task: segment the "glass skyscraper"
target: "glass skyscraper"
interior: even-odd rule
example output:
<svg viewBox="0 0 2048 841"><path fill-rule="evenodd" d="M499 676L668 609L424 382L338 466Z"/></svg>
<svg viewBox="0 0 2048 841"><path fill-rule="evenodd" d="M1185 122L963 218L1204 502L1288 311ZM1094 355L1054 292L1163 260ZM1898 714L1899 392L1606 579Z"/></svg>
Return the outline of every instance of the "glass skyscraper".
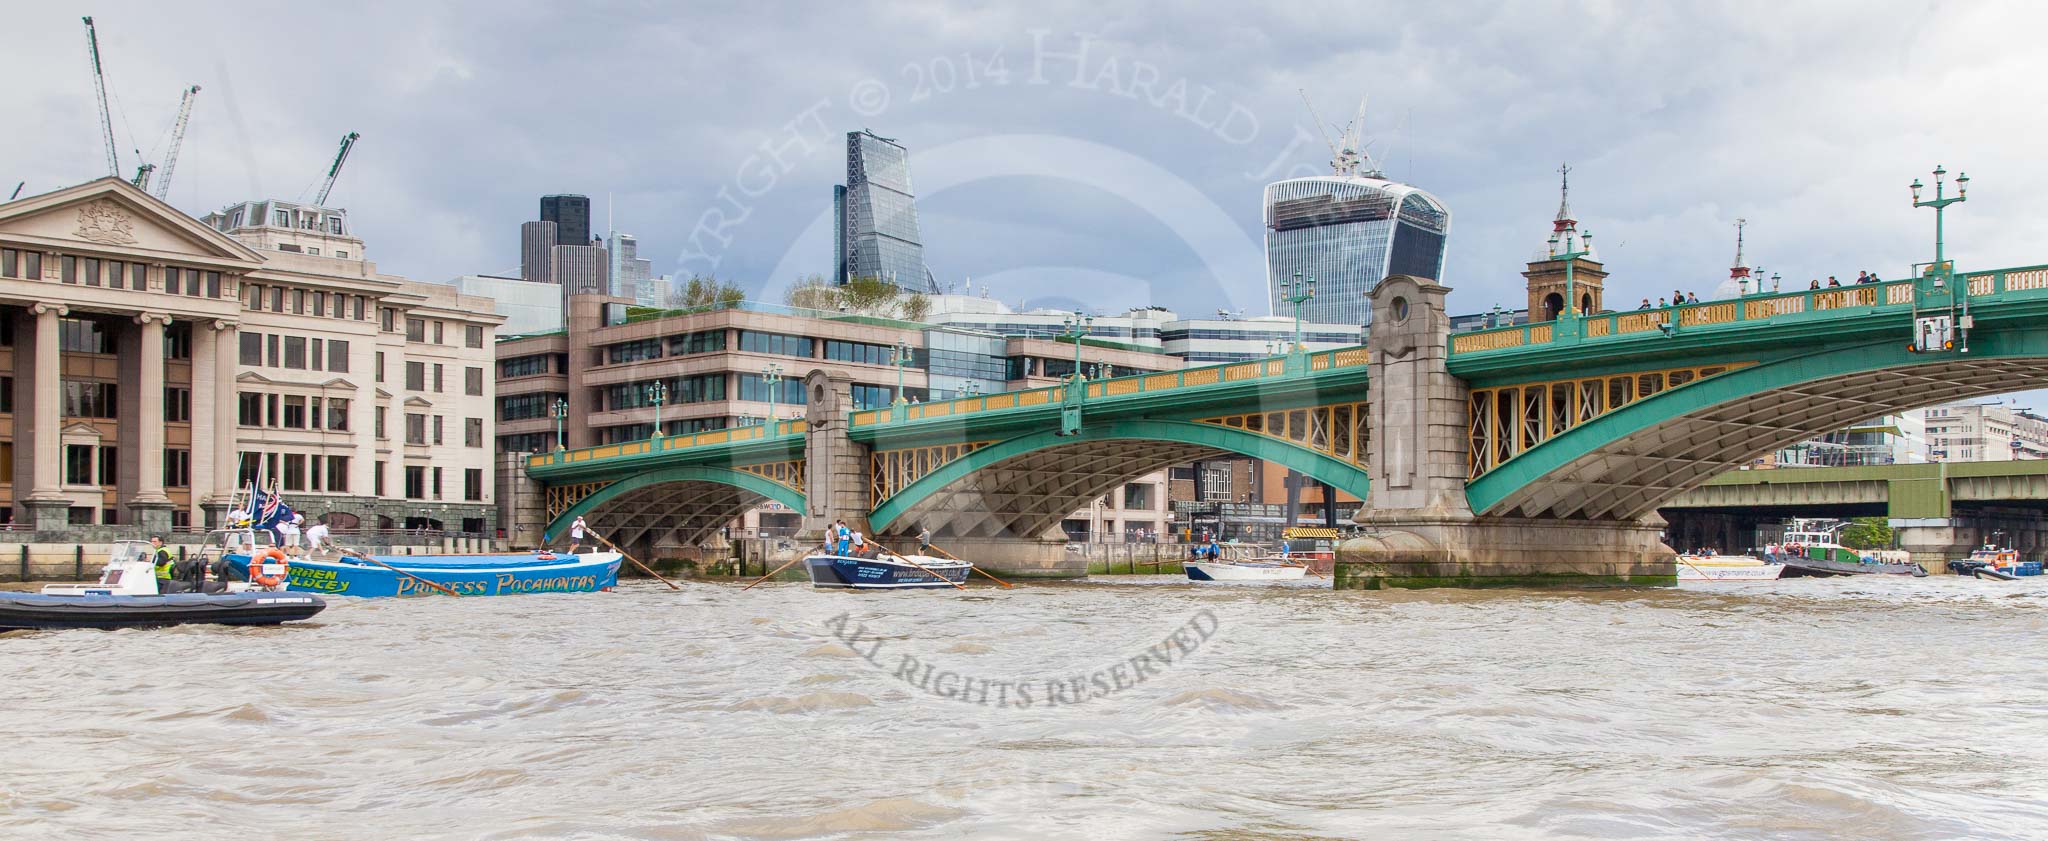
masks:
<svg viewBox="0 0 2048 841"><path fill-rule="evenodd" d="M541 199L541 220L555 223L557 227L557 245L574 246L592 246L590 227L590 201L586 196L569 194L544 195Z"/></svg>
<svg viewBox="0 0 2048 841"><path fill-rule="evenodd" d="M1441 280L1450 213L1438 199L1415 187L1374 177L1341 175L1298 178L1272 183L1266 188L1264 205L1269 293L1273 315L1293 316L1294 306L1285 302L1280 284L1298 274L1316 279L1315 297L1302 305L1301 316L1307 322L1367 325L1372 318L1367 293L1386 276L1401 274Z"/></svg>
<svg viewBox="0 0 2048 841"><path fill-rule="evenodd" d="M847 134L847 181L842 195L835 189L835 208L841 216L835 225L839 232L838 259L841 275L835 280L841 284L853 277L877 277L911 289L935 289L935 283L923 260L921 240L910 182L906 148L892 140L864 130Z"/></svg>

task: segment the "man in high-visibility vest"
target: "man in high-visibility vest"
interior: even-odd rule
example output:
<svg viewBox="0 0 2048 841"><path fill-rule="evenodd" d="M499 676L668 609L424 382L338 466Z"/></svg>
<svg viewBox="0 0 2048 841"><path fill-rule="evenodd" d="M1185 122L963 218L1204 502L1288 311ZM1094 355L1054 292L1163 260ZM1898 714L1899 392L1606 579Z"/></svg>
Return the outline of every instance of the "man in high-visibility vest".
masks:
<svg viewBox="0 0 2048 841"><path fill-rule="evenodd" d="M159 594L189 592L194 589L190 583L174 578L176 559L160 534L152 537L149 558L152 564Z"/></svg>

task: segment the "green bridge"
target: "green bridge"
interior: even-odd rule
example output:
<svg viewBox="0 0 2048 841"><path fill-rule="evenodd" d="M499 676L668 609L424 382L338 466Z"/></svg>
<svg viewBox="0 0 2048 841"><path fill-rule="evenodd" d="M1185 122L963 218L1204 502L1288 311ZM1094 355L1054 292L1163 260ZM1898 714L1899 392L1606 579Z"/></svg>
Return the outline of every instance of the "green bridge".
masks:
<svg viewBox="0 0 2048 841"><path fill-rule="evenodd" d="M526 473L542 490L551 534L580 514L602 523L624 544L695 543L753 506L771 499L803 513L807 536L836 518L887 538L930 528L947 544L1059 542L1058 520L1125 482L1168 466L1233 454L1271 461L1368 500L1357 520L1365 535L1345 544L1338 569L1342 587L1670 581L1672 553L1658 541L1657 509L1724 472L1791 443L1880 415L1957 399L2048 386L2048 266L1958 274L1942 263L1912 279L1576 317L1451 335L1444 303L1448 289L1424 278L1390 277L1371 293L1377 317L1366 346L1183 370L864 411L852 407L846 375L825 368L806 377L806 419L531 456Z"/></svg>

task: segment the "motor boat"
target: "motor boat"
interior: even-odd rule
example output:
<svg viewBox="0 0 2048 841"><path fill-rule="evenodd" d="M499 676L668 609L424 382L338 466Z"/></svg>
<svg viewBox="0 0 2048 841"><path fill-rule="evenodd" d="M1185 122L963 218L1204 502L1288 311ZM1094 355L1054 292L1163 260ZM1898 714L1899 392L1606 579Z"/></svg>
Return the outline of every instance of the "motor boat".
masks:
<svg viewBox="0 0 2048 841"><path fill-rule="evenodd" d="M181 562L186 570L202 569L196 576L169 579L193 592L163 592L151 561L152 545L142 541L117 541L97 582L86 584L47 584L40 593L0 593L0 630L95 628L103 629L140 628L188 624L269 625L306 619L324 610L325 602L317 596L280 592L283 588L241 582L231 585L223 582L203 583L205 556Z"/></svg>
<svg viewBox="0 0 2048 841"><path fill-rule="evenodd" d="M1747 556L1734 556L1682 554L1677 557L1677 580L1681 582L1724 582L1769 581L1779 579L1786 569L1784 564L1774 563Z"/></svg>

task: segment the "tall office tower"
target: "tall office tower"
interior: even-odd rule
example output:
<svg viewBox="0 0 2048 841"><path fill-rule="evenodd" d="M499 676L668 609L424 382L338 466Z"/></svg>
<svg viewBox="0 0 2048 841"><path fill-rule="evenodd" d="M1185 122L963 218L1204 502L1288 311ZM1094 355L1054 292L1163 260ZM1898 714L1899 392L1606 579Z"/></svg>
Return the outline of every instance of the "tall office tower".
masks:
<svg viewBox="0 0 2048 841"><path fill-rule="evenodd" d="M542 196L540 217L542 221L554 222L557 226L557 244L567 246L590 246L592 242L590 227L590 201L586 196L570 194Z"/></svg>
<svg viewBox="0 0 2048 841"><path fill-rule="evenodd" d="M1387 179L1362 150L1363 102L1358 115L1338 139L1330 139L1332 175L1283 180L1266 186L1264 200L1269 294L1274 315L1291 316L1294 305L1285 302L1281 284L1299 275L1317 280L1314 298L1304 303L1300 312L1304 321L1366 325L1372 318L1366 294L1386 276L1403 274L1443 281L1443 261L1451 214L1439 199L1418 188Z"/></svg>
<svg viewBox="0 0 2048 841"><path fill-rule="evenodd" d="M613 232L608 243L611 263L610 273L611 295L641 299L643 291L641 286L652 278L652 260L637 258L637 240L633 235ZM649 304L640 300L645 305L658 306L660 302Z"/></svg>
<svg viewBox="0 0 2048 841"><path fill-rule="evenodd" d="M521 224L521 278L526 281L547 283L553 281L551 269L551 249L557 245L557 224L547 221L529 221Z"/></svg>
<svg viewBox="0 0 2048 841"><path fill-rule="evenodd" d="M833 206L834 220L835 269L832 277L835 283L844 283L849 279L848 246L847 189L845 185L834 185Z"/></svg>
<svg viewBox="0 0 2048 841"><path fill-rule="evenodd" d="M844 192L840 248L846 266L836 280L842 284L850 277L878 277L901 286L937 291L936 282L924 262L907 161L907 149L894 141L865 130L847 134L847 181ZM835 204L839 204L840 191L835 190Z"/></svg>

